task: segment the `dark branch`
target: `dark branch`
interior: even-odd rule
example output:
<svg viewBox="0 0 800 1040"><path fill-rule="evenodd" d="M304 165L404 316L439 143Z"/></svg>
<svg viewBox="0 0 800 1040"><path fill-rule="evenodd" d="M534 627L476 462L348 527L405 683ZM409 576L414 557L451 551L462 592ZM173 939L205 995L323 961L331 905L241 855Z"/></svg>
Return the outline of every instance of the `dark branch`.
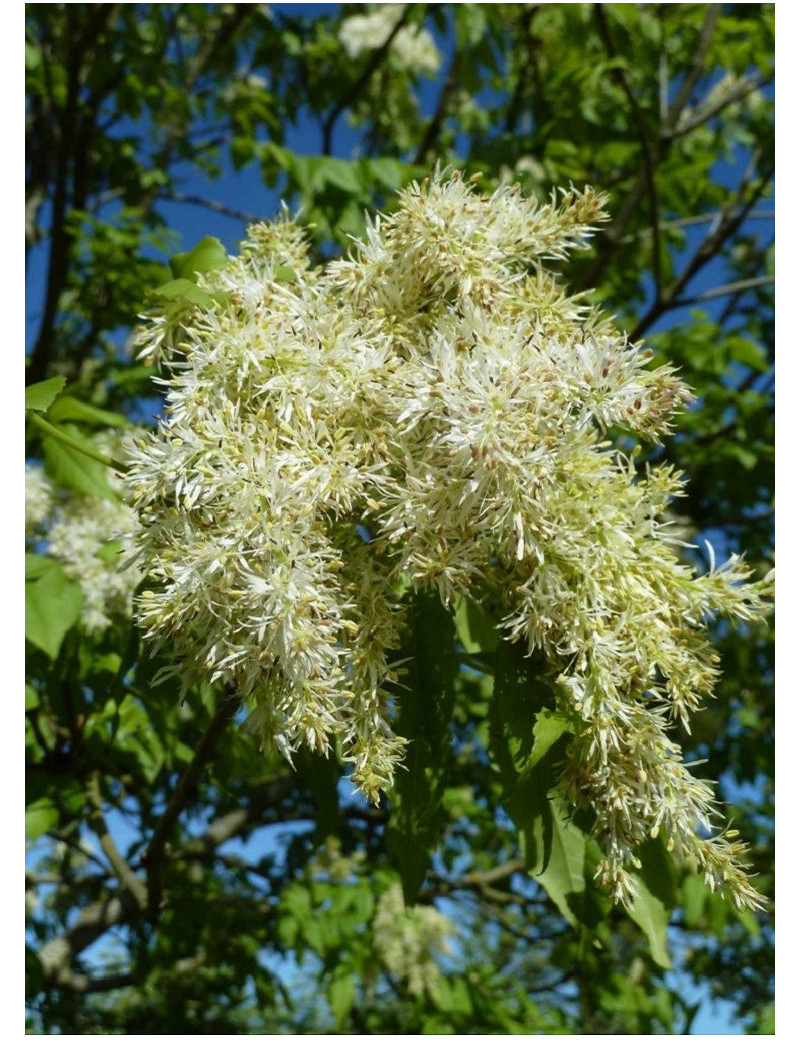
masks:
<svg viewBox="0 0 800 1040"><path fill-rule="evenodd" d="M167 841L179 816L194 795L204 769L213 754L217 741L239 707L239 701L228 689L226 699L215 715L202 738L191 763L177 785L156 827L145 856L147 875L148 911L155 919L160 914L162 900L164 860Z"/></svg>
<svg viewBox="0 0 800 1040"><path fill-rule="evenodd" d="M631 340L639 340L646 330L663 314L679 306L683 291L691 280L718 254L727 240L736 233L763 194L773 175L773 169L771 165L758 181L749 189L751 171L746 172L738 189L722 212L719 221L712 226L681 274L662 298L656 299L631 334ZM752 165L758 160L755 156Z"/></svg>
<svg viewBox="0 0 800 1040"><path fill-rule="evenodd" d="M722 5L710 5L685 76L673 102L669 107L660 126L658 138L654 146L651 160L653 164L659 164L668 151L675 128L685 107L688 103L698 80L702 74L706 56L717 20L722 10ZM638 175L613 224L598 241L597 255L594 260L586 269L577 286L579 292L595 285L601 272L608 262L608 256L618 247L641 200L648 189L648 173L646 165Z"/></svg>

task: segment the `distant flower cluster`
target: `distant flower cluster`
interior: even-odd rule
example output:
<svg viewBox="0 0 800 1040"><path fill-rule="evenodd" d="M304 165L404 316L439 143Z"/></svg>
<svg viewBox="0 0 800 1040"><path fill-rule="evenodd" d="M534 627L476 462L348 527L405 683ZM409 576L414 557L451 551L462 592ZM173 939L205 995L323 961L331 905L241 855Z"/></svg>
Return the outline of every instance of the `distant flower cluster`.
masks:
<svg viewBox="0 0 800 1040"><path fill-rule="evenodd" d="M155 585L138 603L139 619L153 642L174 652L177 672L188 684L199 677L231 683L251 709L250 722L262 740L276 742L288 755L301 744L324 754L337 741L357 785L372 799L389 786L404 744L393 731L393 703L403 694L396 663L409 589L433 589L447 606L465 596L500 604L502 634L539 656L556 675L559 706L576 728L562 782L573 803L596 810L595 835L605 851L600 876L620 901L632 898L637 845L658 834L740 904L757 905L758 897L735 860L742 846L723 837L705 840L714 810L711 789L690 774L668 732L676 720L685 724L714 686L717 660L704 627L714 615L747 622L759 616L770 582L753 582L739 558L699 576L679 556L665 510L681 489L679 474L664 466L645 469L606 440L610 426L651 441L661 438L690 394L668 366L658 367L584 299L567 295L543 263L580 248L603 217L603 200L590 190L564 192L542 206L508 186L487 197L459 177L438 176L402 191L396 213L375 217L351 257L312 268L302 233L291 221L253 226L239 256L199 280L209 306L172 301L138 331L140 355L164 364L168 392L166 421L132 449L127 485L141 522L138 557Z"/></svg>
<svg viewBox="0 0 800 1040"><path fill-rule="evenodd" d="M376 50L385 45L403 16L407 5L399 4L381 4L369 14L351 16L343 20L339 30L339 38L348 56L353 60L366 51ZM390 47L392 52L404 66L413 71L435 73L440 65L441 57L431 34L423 27L410 24L401 26L391 39Z"/></svg>
<svg viewBox="0 0 800 1040"><path fill-rule="evenodd" d="M125 551L138 524L135 513L124 503L64 491L55 487L40 466L27 464L25 485L26 539L44 547L45 553L62 562L66 575L80 585L84 600L81 621L88 634L104 631L116 618L131 618L134 591L142 576L135 566L123 569L120 565ZM111 473L112 484L120 480Z"/></svg>
<svg viewBox="0 0 800 1040"><path fill-rule="evenodd" d="M452 954L450 939L455 933L455 928L450 920L433 907L423 906L405 907L401 885L395 884L385 891L378 902L372 925L373 942L383 964L413 996L436 995L440 972L435 956Z"/></svg>

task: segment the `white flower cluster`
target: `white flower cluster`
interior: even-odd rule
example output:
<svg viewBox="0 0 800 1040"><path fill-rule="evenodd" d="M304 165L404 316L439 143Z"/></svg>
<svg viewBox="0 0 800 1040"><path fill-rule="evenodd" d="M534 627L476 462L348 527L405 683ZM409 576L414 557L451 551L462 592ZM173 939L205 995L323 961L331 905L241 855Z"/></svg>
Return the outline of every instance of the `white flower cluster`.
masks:
<svg viewBox="0 0 800 1040"><path fill-rule="evenodd" d="M376 50L384 45L403 16L407 5L401 4L380 4L369 14L352 16L344 19L339 30L339 40L350 58L355 59L365 51ZM435 73L440 65L441 57L431 34L423 27L412 25L404 25L395 33L390 46L392 52L405 67L416 72Z"/></svg>
<svg viewBox="0 0 800 1040"><path fill-rule="evenodd" d="M120 567L124 554L130 555L130 538L138 528L137 516L126 504L91 496L65 492L54 487L40 466L26 464L26 539L42 544L46 553L62 563L67 576L79 584L83 593L82 624L88 633L102 632L111 624L114 618L131 618L133 595L142 575L135 566ZM112 484L120 481L111 473Z"/></svg>
<svg viewBox="0 0 800 1040"><path fill-rule="evenodd" d="M25 533L26 539L35 539L36 535L46 524L54 505L53 488L42 467L26 462L25 475Z"/></svg>
<svg viewBox="0 0 800 1040"><path fill-rule="evenodd" d="M404 746L392 729L404 596L415 588L434 589L448 606L463 596L499 603L505 637L521 644L558 677L559 705L577 729L562 783L574 802L595 807L597 836L606 852L601 874L619 900L631 899L637 845L657 833L700 866L710 880L751 905L758 898L733 860L740 847L699 837L713 810L711 791L692 777L667 733L675 719L685 723L714 685L716 658L703 630L711 615L745 621L759 616L767 583L753 584L739 559L700 577L677 556L664 511L680 489L679 475L667 468L640 469L605 439L610 426L657 441L690 394L667 366L657 367L602 315L565 291L542 263L581 247L604 213L595 192L571 190L541 206L510 186L484 197L461 178L438 176L402 191L395 214L376 217L351 257L312 270L301 231L290 222L253 226L239 256L200 282L219 301L206 307L173 302L138 331L142 355L165 363L168 389L167 420L133 449L127 487L141 519L140 557L157 587L142 597L138 616L153 641L176 652L176 670L188 684L200 676L232 684L251 709L251 721L262 740L324 752L337 741L359 787L373 800L390 784Z"/></svg>
<svg viewBox="0 0 800 1040"><path fill-rule="evenodd" d="M401 886L396 883L386 890L379 899L373 920L372 932L375 948L383 964L413 996L436 995L440 972L436 959L437 955L449 955L452 951L449 940L456 932L450 920L433 907L417 905L412 907L405 907Z"/></svg>

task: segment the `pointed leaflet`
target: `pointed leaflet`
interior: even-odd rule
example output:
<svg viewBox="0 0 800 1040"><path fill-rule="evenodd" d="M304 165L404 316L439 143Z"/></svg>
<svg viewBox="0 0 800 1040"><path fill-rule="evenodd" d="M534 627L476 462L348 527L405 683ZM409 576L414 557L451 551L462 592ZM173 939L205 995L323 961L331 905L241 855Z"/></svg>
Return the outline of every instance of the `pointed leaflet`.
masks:
<svg viewBox="0 0 800 1040"><path fill-rule="evenodd" d="M50 829L56 826L59 820L59 813L57 808L50 798L42 798L27 806L25 810L25 835L27 839L33 841Z"/></svg>
<svg viewBox="0 0 800 1040"><path fill-rule="evenodd" d="M197 274L224 268L228 262L228 256L224 246L219 239L206 235L190 252L177 254L170 258L170 267L175 279L186 279L195 282Z"/></svg>
<svg viewBox="0 0 800 1040"><path fill-rule="evenodd" d="M669 968L671 964L667 947L667 929L671 913L677 899L674 861L659 838L647 842L637 849L637 855L642 864L641 872L635 877L636 895L628 913L631 918L642 930L649 942L651 956L660 967Z"/></svg>
<svg viewBox="0 0 800 1040"><path fill-rule="evenodd" d="M96 450L93 443L82 438L75 427L69 426L57 427L62 430L76 446L74 447L53 436L43 435L43 443L45 462L45 469L49 477L58 485L82 494L92 495L112 501L119 501L118 497L109 485L106 466L80 449L82 443L90 454Z"/></svg>
<svg viewBox="0 0 800 1040"><path fill-rule="evenodd" d="M470 654L486 653L495 651L500 641L500 633L490 617L482 607L470 598L461 597L457 604L455 612L455 624L459 640L465 651Z"/></svg>
<svg viewBox="0 0 800 1040"><path fill-rule="evenodd" d="M338 1029L342 1029L356 999L356 975L352 966L346 963L338 965L331 974L327 990L328 1001Z"/></svg>
<svg viewBox="0 0 800 1040"><path fill-rule="evenodd" d="M330 835L337 835L340 830L338 784L341 774L341 768L335 753L324 756L312 753L305 748L301 748L295 756L295 768L302 782L308 789L315 804L316 839L321 841Z"/></svg>
<svg viewBox="0 0 800 1040"><path fill-rule="evenodd" d="M520 846L531 874L542 886L565 917L574 925L582 920L587 835L574 820L571 807L557 790L557 776L569 730L567 722L545 709L539 714L534 729L534 745L529 764L519 779L507 807L519 830Z"/></svg>
<svg viewBox="0 0 800 1040"><path fill-rule="evenodd" d="M54 400L63 389L66 384L66 377L59 376L34 384L25 389L25 409L29 410L46 412Z"/></svg>
<svg viewBox="0 0 800 1040"><path fill-rule="evenodd" d="M190 279L186 278L178 278L165 283L154 290L155 294L165 299L179 299L203 308L210 308L214 301L214 297L203 290Z"/></svg>
<svg viewBox="0 0 800 1040"><path fill-rule="evenodd" d="M521 647L501 640L496 649L494 688L490 717L490 750L503 780L506 796L511 796L519 776L529 763L533 748L533 728L537 713L553 701L550 688L537 677L532 661L524 655Z"/></svg>
<svg viewBox="0 0 800 1040"><path fill-rule="evenodd" d="M68 578L60 564L54 560L47 561L47 566L38 565L39 557L26 555L25 613L25 636L28 641L43 651L52 659L56 658L66 633L80 618L83 602L83 595L79 585Z"/></svg>
<svg viewBox="0 0 800 1040"><path fill-rule="evenodd" d="M497 648L490 734L490 750L503 782L506 808L518 829L520 846L531 874L542 886L567 919L574 923L579 920L585 887L586 834L573 819L569 808L557 790L558 769L563 759L565 745L571 733L569 722L553 713L546 705L553 703L552 689L537 672L534 660L525 656L521 647L503 642Z"/></svg>
<svg viewBox="0 0 800 1040"><path fill-rule="evenodd" d="M397 771L390 795L391 815L386 835L390 853L401 876L406 903L413 904L446 820L441 804L452 755L450 726L455 696L455 682L458 668L455 650L455 630L452 617L435 594L420 593L415 598L408 615L408 632L398 656L408 659L399 698L396 731L410 741L403 767Z"/></svg>

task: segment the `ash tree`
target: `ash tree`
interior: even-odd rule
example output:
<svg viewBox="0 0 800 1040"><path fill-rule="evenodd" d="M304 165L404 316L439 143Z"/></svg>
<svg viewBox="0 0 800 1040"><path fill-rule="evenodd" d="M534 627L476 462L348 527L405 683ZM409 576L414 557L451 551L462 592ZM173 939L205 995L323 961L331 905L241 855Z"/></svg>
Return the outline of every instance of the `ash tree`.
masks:
<svg viewBox="0 0 800 1040"><path fill-rule="evenodd" d="M291 5L29 5L27 23L27 243L35 292L41 296L26 360L26 868L28 1029L33 1032L688 1032L698 1008L686 995L689 978L736 1006L743 1030L769 1033L771 1026L772 886L770 601L772 596L772 5L345 5L312 16ZM252 184L247 210L221 201L228 183ZM181 243L171 227L182 207L194 215Z"/></svg>

